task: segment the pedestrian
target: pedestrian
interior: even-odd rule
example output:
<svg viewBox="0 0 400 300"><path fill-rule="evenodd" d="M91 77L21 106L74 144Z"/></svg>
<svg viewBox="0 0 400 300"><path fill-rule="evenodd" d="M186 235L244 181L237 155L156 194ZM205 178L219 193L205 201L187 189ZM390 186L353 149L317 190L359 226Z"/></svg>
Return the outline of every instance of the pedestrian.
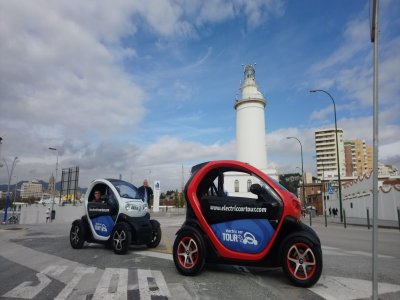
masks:
<svg viewBox="0 0 400 300"><path fill-rule="evenodd" d="M330 206L329 208L329 216L331 216L332 212L332 210Z"/></svg>
<svg viewBox="0 0 400 300"><path fill-rule="evenodd" d="M46 223L48 223L50 219L50 207L48 207L46 211Z"/></svg>
<svg viewBox="0 0 400 300"><path fill-rule="evenodd" d="M143 196L143 200L148 203L148 207L151 208L151 201L153 196L153 192L152 188L148 185L148 180L146 179L144 179L143 184L138 190L141 195Z"/></svg>

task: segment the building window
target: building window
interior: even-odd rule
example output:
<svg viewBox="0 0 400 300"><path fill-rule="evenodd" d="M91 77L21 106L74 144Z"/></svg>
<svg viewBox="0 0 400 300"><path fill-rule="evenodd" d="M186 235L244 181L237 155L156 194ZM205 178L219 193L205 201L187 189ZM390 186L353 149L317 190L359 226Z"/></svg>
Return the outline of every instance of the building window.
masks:
<svg viewBox="0 0 400 300"><path fill-rule="evenodd" d="M234 183L234 186L235 192L239 192L239 180L236 179Z"/></svg>
<svg viewBox="0 0 400 300"><path fill-rule="evenodd" d="M247 191L250 192L250 188L252 183L250 179L247 181Z"/></svg>

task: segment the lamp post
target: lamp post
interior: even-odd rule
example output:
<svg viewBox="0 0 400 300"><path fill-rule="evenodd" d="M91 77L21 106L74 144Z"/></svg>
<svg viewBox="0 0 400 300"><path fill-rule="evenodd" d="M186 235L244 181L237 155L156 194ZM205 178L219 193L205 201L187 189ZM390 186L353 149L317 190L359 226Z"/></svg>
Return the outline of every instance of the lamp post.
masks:
<svg viewBox="0 0 400 300"><path fill-rule="evenodd" d="M12 210L12 215L14 215L15 207L13 210L13 205L15 205L16 196L18 181L18 176L14 175L13 178L15 178L15 182L14 191L12 205L11 204Z"/></svg>
<svg viewBox="0 0 400 300"><path fill-rule="evenodd" d="M302 187L303 193L302 191L303 197L303 204L307 203L306 202L305 195L305 191L304 184L305 186L304 174L303 157L302 144L298 138L296 137L287 137L287 139L295 139L299 142L301 151L301 163L302 167L301 168L302 174L302 178L303 184L302 182Z"/></svg>
<svg viewBox="0 0 400 300"><path fill-rule="evenodd" d="M58 161L59 153L57 149L52 147L50 147L47 149L58 152L57 153L56 168L56 173L53 185L53 190L52 201L51 213L52 215L53 213L55 198L55 192L56 184L58 169ZM51 214L50 220L51 223L52 221L52 216Z"/></svg>
<svg viewBox="0 0 400 300"><path fill-rule="evenodd" d="M11 167L11 171L9 168L7 163L5 159L3 159L4 163L5 163L8 175L8 185L6 199L4 217L3 222L6 223L7 219L7 214L8 210L9 200L10 186L12 175L18 159L18 157L15 157L13 161Z"/></svg>
<svg viewBox="0 0 400 300"><path fill-rule="evenodd" d="M319 92L323 92L328 95L331 99L333 104L334 110L335 131L336 141L336 148L337 160L338 178L339 198L339 204L340 212L339 210L340 216L340 221L343 222L342 205L341 183L340 168L339 150L338 143L337 125L336 108L335 102L334 100L330 93L324 90L318 89L316 90L310 90L310 93Z"/></svg>

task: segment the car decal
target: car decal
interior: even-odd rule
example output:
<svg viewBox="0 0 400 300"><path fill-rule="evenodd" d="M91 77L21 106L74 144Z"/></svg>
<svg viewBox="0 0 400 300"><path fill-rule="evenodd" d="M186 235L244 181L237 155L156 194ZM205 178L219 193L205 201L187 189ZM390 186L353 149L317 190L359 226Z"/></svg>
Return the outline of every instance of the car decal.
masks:
<svg viewBox="0 0 400 300"><path fill-rule="evenodd" d="M237 220L210 225L213 231L224 246L231 250L247 253L257 253L262 251L267 245L271 239L275 231L267 220L263 219L244 219L240 220Z"/></svg>
<svg viewBox="0 0 400 300"><path fill-rule="evenodd" d="M111 216L98 216L100 217L96 217L91 220L93 227L96 233L97 234L103 237L107 237L110 236L114 226L114 222Z"/></svg>

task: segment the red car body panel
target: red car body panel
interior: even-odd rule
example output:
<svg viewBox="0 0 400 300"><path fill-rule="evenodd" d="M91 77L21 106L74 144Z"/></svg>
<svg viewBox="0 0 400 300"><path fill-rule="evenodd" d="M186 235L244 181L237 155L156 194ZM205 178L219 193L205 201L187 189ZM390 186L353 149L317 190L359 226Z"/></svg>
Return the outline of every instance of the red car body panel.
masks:
<svg viewBox="0 0 400 300"><path fill-rule="evenodd" d="M212 161L205 164L193 177L187 188L187 196L191 206L202 228L207 235L214 246L222 257L227 259L255 261L263 259L268 253L271 247L273 246L275 239L279 232L285 217L290 216L298 220L300 220L301 211L300 202L291 192L283 189L267 175L256 168L246 163L230 160L222 160L220 161ZM270 187L272 187L282 200L283 204L283 212L275 231L270 242L267 245L262 251L254 254L234 251L225 247L218 238L205 219L201 211L201 205L196 193L198 187L203 178L212 170L218 168L231 168L251 174L252 173L264 180Z"/></svg>

